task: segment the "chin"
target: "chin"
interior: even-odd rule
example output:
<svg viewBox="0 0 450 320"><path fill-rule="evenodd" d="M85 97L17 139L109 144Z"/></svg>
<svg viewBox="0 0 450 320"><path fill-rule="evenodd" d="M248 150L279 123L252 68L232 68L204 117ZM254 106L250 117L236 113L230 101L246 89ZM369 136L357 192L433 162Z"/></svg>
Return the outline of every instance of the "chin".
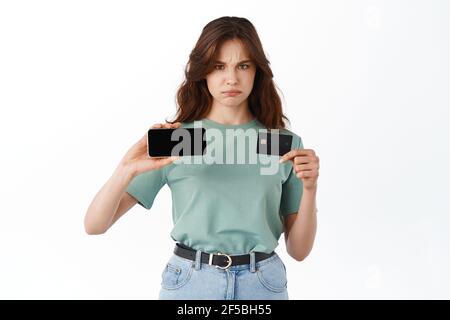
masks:
<svg viewBox="0 0 450 320"><path fill-rule="evenodd" d="M223 103L224 106L230 108L234 108L239 106L241 104L239 103L232 103L234 104L227 103Z"/></svg>
<svg viewBox="0 0 450 320"><path fill-rule="evenodd" d="M244 100L226 99L222 100L221 99L221 104L228 107L236 107L240 105Z"/></svg>

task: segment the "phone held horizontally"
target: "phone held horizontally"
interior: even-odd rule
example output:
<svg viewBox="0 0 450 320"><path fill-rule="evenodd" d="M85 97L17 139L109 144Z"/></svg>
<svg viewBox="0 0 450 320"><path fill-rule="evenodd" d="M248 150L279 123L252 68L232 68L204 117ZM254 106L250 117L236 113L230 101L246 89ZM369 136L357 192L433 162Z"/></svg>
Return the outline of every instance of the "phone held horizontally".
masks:
<svg viewBox="0 0 450 320"><path fill-rule="evenodd" d="M287 153L291 150L292 141L293 137L290 135L275 133L263 132L258 133L257 153L260 154L275 155L282 156Z"/></svg>
<svg viewBox="0 0 450 320"><path fill-rule="evenodd" d="M175 128L177 129L169 128L148 129L147 142L148 156L153 157L188 156L200 155L204 155L206 150L206 145L205 128Z"/></svg>

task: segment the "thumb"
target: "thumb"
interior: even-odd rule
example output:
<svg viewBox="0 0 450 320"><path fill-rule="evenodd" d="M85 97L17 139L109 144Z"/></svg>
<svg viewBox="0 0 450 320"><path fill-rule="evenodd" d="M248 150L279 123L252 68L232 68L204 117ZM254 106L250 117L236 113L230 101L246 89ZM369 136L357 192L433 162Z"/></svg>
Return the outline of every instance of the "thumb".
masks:
<svg viewBox="0 0 450 320"><path fill-rule="evenodd" d="M171 163L179 159L181 157L177 156L173 156L169 157L162 159L158 161L159 163L159 164L163 165L163 166Z"/></svg>

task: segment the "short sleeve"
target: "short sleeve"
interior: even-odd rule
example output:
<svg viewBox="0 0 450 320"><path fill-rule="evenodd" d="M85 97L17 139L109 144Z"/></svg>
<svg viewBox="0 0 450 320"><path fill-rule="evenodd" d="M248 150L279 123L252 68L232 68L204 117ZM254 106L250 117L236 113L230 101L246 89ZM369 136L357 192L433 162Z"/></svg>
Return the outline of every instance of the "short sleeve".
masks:
<svg viewBox="0 0 450 320"><path fill-rule="evenodd" d="M290 162L291 169L288 177L286 181L282 185L282 191L280 207L280 216L286 216L292 213L297 213L299 209L300 201L302 197L303 189L303 184L302 180L297 177L294 169L293 171L292 162ZM298 141L296 149L304 149L303 144L301 138L297 136Z"/></svg>
<svg viewBox="0 0 450 320"><path fill-rule="evenodd" d="M126 191L128 193L137 200L140 205L147 209L150 209L156 196L160 190L166 183L165 173L163 168L155 170L147 171L138 175L132 179L127 188Z"/></svg>

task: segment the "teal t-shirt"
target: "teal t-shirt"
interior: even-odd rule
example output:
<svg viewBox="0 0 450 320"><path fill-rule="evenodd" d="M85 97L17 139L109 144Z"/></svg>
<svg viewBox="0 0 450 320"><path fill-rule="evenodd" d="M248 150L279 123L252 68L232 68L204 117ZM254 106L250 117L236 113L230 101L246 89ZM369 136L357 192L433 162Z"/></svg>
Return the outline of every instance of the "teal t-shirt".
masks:
<svg viewBox="0 0 450 320"><path fill-rule="evenodd" d="M224 125L205 118L201 120L180 124L184 128L202 127L206 129L206 154L199 156L184 156L175 162L160 169L142 173L133 178L126 191L144 207L150 209L157 194L166 183L171 190L173 227L170 235L174 240L194 249L210 253L220 252L232 255L248 253L252 251L270 253L277 247L279 238L283 232L283 216L298 212L303 189L302 181L296 176L291 161L278 164L279 156L256 153L257 133L269 131L257 119L238 125ZM279 129L279 133L293 135L292 149L304 149L301 137L286 129Z"/></svg>

